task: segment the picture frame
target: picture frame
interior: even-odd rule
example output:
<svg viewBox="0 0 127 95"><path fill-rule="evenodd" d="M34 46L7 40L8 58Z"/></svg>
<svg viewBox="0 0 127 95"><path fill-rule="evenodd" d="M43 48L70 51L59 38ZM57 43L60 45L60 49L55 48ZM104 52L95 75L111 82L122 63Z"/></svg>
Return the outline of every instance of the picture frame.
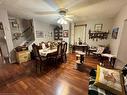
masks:
<svg viewBox="0 0 127 95"><path fill-rule="evenodd" d="M112 29L112 39L117 39L119 28L120 27L116 27Z"/></svg>
<svg viewBox="0 0 127 95"><path fill-rule="evenodd" d="M16 19L11 19L11 27L14 28L19 28L19 26Z"/></svg>
<svg viewBox="0 0 127 95"><path fill-rule="evenodd" d="M96 31L102 31L103 24L95 24L94 29Z"/></svg>
<svg viewBox="0 0 127 95"><path fill-rule="evenodd" d="M68 30L64 30L63 33L63 37L68 37Z"/></svg>
<svg viewBox="0 0 127 95"><path fill-rule="evenodd" d="M39 38L44 38L44 32L42 31L36 31L36 37Z"/></svg>

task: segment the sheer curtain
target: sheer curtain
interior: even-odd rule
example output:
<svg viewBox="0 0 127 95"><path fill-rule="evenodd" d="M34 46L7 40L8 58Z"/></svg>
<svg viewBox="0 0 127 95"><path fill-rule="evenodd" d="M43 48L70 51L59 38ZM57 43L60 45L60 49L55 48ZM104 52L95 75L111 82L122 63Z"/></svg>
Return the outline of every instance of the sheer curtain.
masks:
<svg viewBox="0 0 127 95"><path fill-rule="evenodd" d="M85 26L75 26L75 30L74 28L75 32L74 31L75 35L74 39L77 44L79 40L79 37L83 43L85 40Z"/></svg>

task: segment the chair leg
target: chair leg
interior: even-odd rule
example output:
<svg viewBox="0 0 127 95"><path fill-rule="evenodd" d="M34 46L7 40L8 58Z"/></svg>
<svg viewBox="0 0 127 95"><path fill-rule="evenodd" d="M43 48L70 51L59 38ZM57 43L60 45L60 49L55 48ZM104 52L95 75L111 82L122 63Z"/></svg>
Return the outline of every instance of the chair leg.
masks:
<svg viewBox="0 0 127 95"><path fill-rule="evenodd" d="M40 63L40 72L43 71L46 61L45 63L44 61Z"/></svg>
<svg viewBox="0 0 127 95"><path fill-rule="evenodd" d="M63 59L64 64L67 60L67 57L66 54L62 56L63 58Z"/></svg>
<svg viewBox="0 0 127 95"><path fill-rule="evenodd" d="M41 63L37 61L36 66L36 71L38 74L38 68L39 70L39 74L41 71Z"/></svg>
<svg viewBox="0 0 127 95"><path fill-rule="evenodd" d="M64 64L65 60L65 55L62 55L62 61Z"/></svg>
<svg viewBox="0 0 127 95"><path fill-rule="evenodd" d="M42 63L40 63L40 73L41 71Z"/></svg>
<svg viewBox="0 0 127 95"><path fill-rule="evenodd" d="M65 61L67 61L67 55L65 53Z"/></svg>
<svg viewBox="0 0 127 95"><path fill-rule="evenodd" d="M38 73L38 68L40 73L40 68L39 68L40 67L40 64L39 63L36 64L36 72ZM39 67L38 66L39 66Z"/></svg>
<svg viewBox="0 0 127 95"><path fill-rule="evenodd" d="M38 68L37 64L38 66L37 62L35 68L36 66L36 73L37 71L37 66Z"/></svg>

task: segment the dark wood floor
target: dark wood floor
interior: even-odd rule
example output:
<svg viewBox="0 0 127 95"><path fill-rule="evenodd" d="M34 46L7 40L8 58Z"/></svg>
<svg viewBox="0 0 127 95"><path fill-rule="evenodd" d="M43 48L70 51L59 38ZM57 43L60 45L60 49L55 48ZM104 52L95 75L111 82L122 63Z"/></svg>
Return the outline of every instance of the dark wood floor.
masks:
<svg viewBox="0 0 127 95"><path fill-rule="evenodd" d="M91 57L86 57L85 62L80 71L74 69L75 61L75 54L70 54L69 53L67 62L66 64L64 63L58 67L56 68L52 67L48 67L48 68L44 70L46 71L39 74L36 74L33 70L32 66L31 65L35 62L33 61L29 62L25 64L20 65L16 64L10 64L5 66L1 66L0 69L0 83L1 81L0 89L0 93L12 93L15 95L87 95L88 91L89 73L89 72L91 69L92 68L96 68L96 66L99 62Z"/></svg>

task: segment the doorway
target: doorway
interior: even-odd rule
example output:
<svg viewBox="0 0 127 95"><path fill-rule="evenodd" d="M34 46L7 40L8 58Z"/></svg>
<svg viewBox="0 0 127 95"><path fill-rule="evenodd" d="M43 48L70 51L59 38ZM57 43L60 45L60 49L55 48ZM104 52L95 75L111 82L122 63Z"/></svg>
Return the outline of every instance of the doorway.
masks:
<svg viewBox="0 0 127 95"><path fill-rule="evenodd" d="M75 25L74 28L74 43L77 44L78 44L79 40L79 38L81 42L85 44L86 44L86 30L87 24L82 24L80 25Z"/></svg>

